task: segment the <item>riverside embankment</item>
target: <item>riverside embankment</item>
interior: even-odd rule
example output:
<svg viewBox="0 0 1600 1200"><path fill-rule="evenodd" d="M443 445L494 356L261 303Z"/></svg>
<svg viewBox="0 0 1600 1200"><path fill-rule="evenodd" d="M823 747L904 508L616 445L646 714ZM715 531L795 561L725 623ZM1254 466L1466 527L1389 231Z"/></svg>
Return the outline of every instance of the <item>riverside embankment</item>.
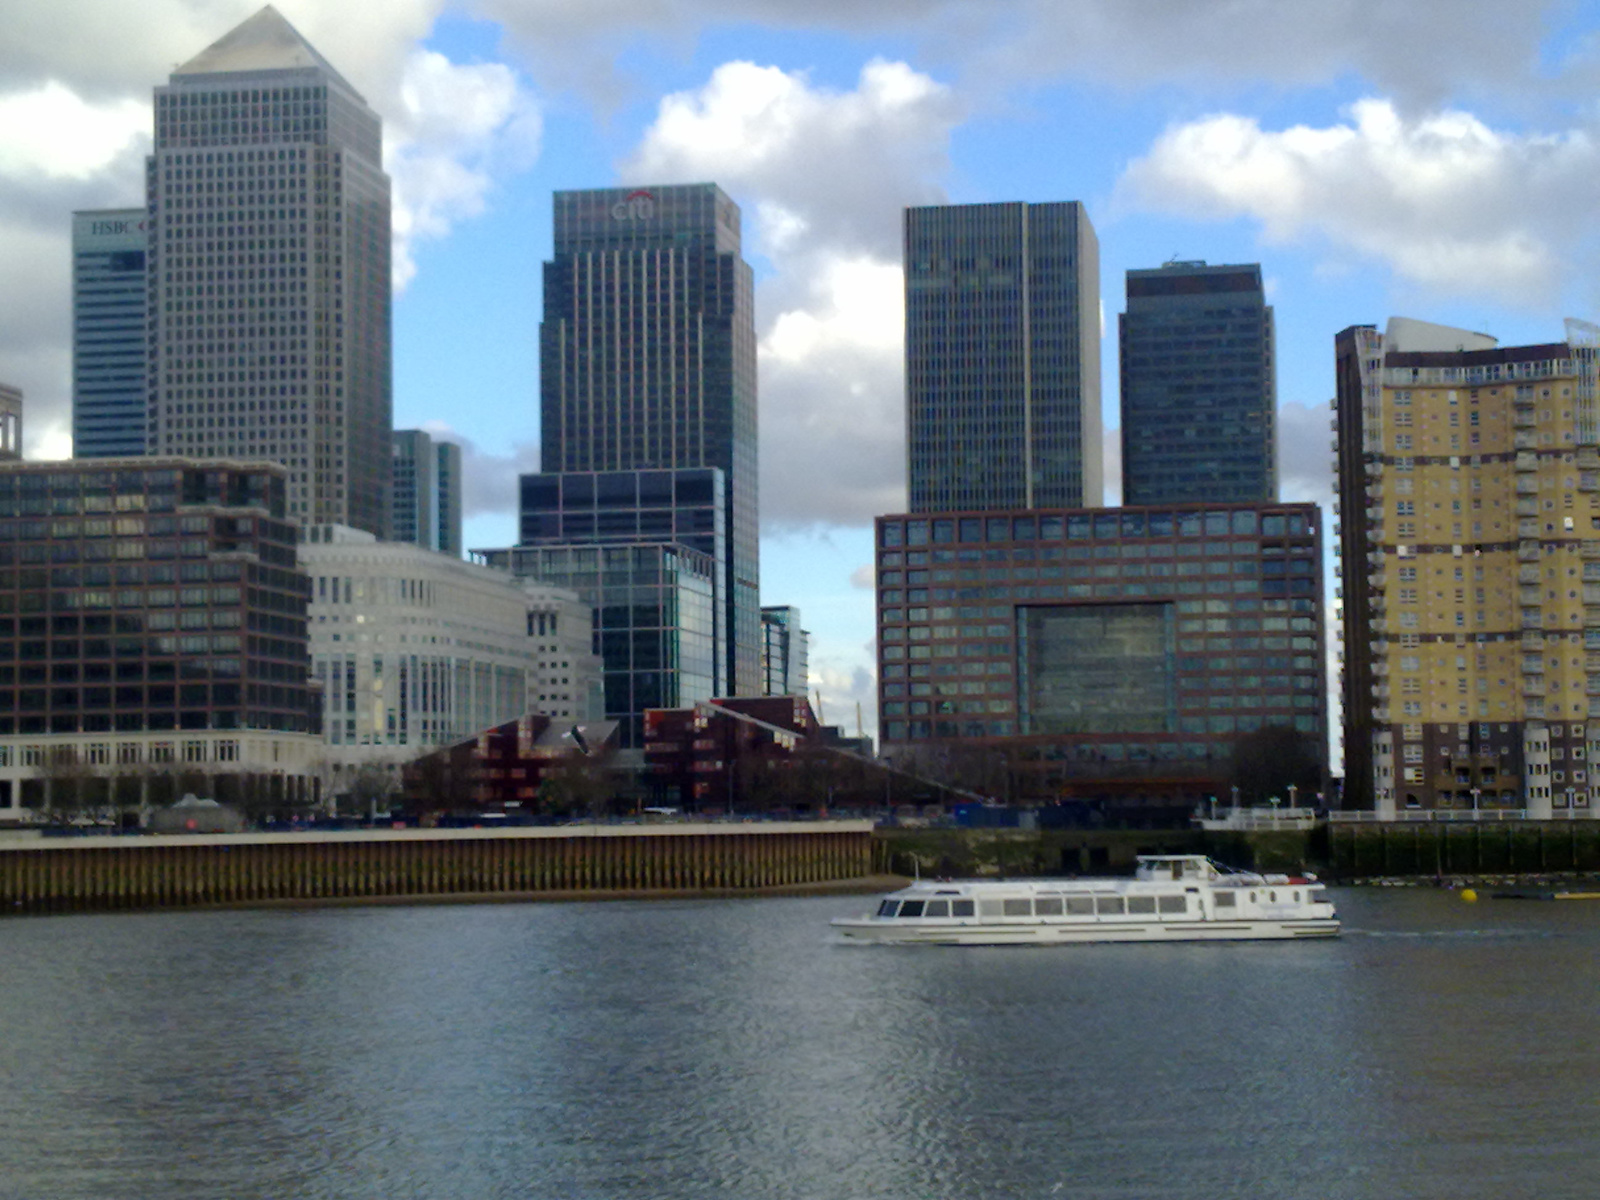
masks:
<svg viewBox="0 0 1600 1200"><path fill-rule="evenodd" d="M707 894L799 890L868 879L874 859L871 822L849 821L567 826L550 828L369 830L244 834L43 838L12 835L0 840L0 911L12 914L255 904L653 894Z"/></svg>

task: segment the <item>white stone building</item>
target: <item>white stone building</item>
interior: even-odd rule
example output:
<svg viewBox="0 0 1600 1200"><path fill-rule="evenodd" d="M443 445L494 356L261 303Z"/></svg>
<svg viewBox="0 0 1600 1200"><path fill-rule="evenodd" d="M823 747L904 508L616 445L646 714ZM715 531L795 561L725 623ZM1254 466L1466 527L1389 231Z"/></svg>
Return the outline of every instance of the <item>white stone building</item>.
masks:
<svg viewBox="0 0 1600 1200"><path fill-rule="evenodd" d="M577 723L603 716L600 660L593 652L592 611L571 591L514 580L509 574L406 543L379 542L365 532L342 526L311 526L299 550L301 565L312 581L309 621L313 679L321 687L329 791L337 795L360 768L373 763L393 771L421 754L534 711Z"/></svg>

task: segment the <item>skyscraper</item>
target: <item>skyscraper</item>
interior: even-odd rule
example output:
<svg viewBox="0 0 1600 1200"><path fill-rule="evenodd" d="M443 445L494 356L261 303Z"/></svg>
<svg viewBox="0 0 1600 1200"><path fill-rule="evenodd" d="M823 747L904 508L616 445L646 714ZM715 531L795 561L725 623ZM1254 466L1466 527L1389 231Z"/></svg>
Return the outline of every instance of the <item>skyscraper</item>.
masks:
<svg viewBox="0 0 1600 1200"><path fill-rule="evenodd" d="M1336 416L1343 580L1346 807L1371 808L1390 819L1408 812L1518 810L1538 819L1600 816L1600 679L1591 656L1600 644L1600 409L1597 399L1600 328L1570 321L1564 341L1504 348L1487 335L1396 317L1382 333L1372 326L1349 327L1336 336Z"/></svg>
<svg viewBox="0 0 1600 1200"><path fill-rule="evenodd" d="M906 359L910 510L917 513L983 509L1093 506L1102 502L1099 340L1098 242L1087 215L1078 201L1040 204L1010 203L910 208L905 215Z"/></svg>
<svg viewBox="0 0 1600 1200"><path fill-rule="evenodd" d="M269 5L176 70L155 95L155 144L147 169L147 220L149 227L149 453L278 460L289 468L289 516L304 523L341 523L383 535L387 525L391 418L389 181L382 170L380 118L327 62Z"/></svg>
<svg viewBox="0 0 1600 1200"><path fill-rule="evenodd" d="M715 590L718 632L728 651L717 667L717 694L759 694L761 688L757 486L756 347L751 269L742 258L739 207L714 184L556 192L554 258L545 264L541 359L542 466L546 472L620 472L719 467L725 478L723 526L728 544Z"/></svg>
<svg viewBox="0 0 1600 1200"><path fill-rule="evenodd" d="M1126 505L1275 501L1276 497L1274 329L1273 309L1265 303L1259 264L1225 265L1172 261L1158 268L1126 273L1127 310L1120 318L1122 493Z"/></svg>
<svg viewBox="0 0 1600 1200"><path fill-rule="evenodd" d="M422 430L406 430L393 433L391 540L411 543L460 558L462 550L461 456L459 444L435 441Z"/></svg>
<svg viewBox="0 0 1600 1200"><path fill-rule="evenodd" d="M22 459L22 422L23 394L20 389L0 382L0 462Z"/></svg>
<svg viewBox="0 0 1600 1200"><path fill-rule="evenodd" d="M147 377L146 373L147 227L143 208L74 212L72 230L73 276L73 451L76 458L138 456L146 452Z"/></svg>

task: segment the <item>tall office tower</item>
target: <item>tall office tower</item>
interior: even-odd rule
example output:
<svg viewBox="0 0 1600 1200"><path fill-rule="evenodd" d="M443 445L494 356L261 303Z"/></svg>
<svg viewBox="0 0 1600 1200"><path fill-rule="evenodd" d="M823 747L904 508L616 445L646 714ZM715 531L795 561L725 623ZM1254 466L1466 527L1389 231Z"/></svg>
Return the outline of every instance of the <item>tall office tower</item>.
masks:
<svg viewBox="0 0 1600 1200"><path fill-rule="evenodd" d="M761 611L763 638L762 654L764 695L809 695L808 670L809 633L802 628L800 609L790 606L764 606Z"/></svg>
<svg viewBox="0 0 1600 1200"><path fill-rule="evenodd" d="M150 286L150 453L278 460L290 469L290 517L303 523L340 523L384 535L388 520L391 416L389 181L381 169L380 119L340 75L272 7L266 7L178 69L155 94L155 144L147 168Z"/></svg>
<svg viewBox="0 0 1600 1200"><path fill-rule="evenodd" d="M758 694L761 687L757 491L757 386L752 273L741 257L740 209L714 184L556 192L554 255L544 268L544 315L541 331L542 468L547 472L601 472L716 467L725 474L724 526L729 544L716 598L719 633L728 653L717 665L716 694Z"/></svg>
<svg viewBox="0 0 1600 1200"><path fill-rule="evenodd" d="M1592 766L1600 754L1600 660L1589 657L1600 651L1600 413L1595 390L1600 329L1569 321L1566 341L1502 349L1488 336L1396 317L1381 336L1372 326L1350 327L1336 336L1336 420L1344 593L1344 675L1346 807L1372 808L1390 819L1409 810L1521 809L1533 817L1590 816L1600 812L1600 783Z"/></svg>
<svg viewBox="0 0 1600 1200"><path fill-rule="evenodd" d="M20 389L0 383L0 462L20 460L22 456L22 420L23 394Z"/></svg>
<svg viewBox="0 0 1600 1200"><path fill-rule="evenodd" d="M1120 318L1122 497L1128 505L1228 502L1267 503L1276 499L1274 315L1265 301L1259 264L1225 265L1173 261L1155 269L1126 272L1127 311Z"/></svg>
<svg viewBox="0 0 1600 1200"><path fill-rule="evenodd" d="M146 370L147 230L144 209L82 211L74 213L72 228L73 278L73 453L77 458L136 456L146 453L145 423L148 399Z"/></svg>
<svg viewBox="0 0 1600 1200"><path fill-rule="evenodd" d="M1072 507L1102 503L1099 268L1097 237L1081 202L1013 203L909 208L905 215L906 369L910 511L918 513L998 508Z"/></svg>
<svg viewBox="0 0 1600 1200"><path fill-rule="evenodd" d="M462 545L461 461L459 444L435 441L426 433L417 429L393 433L391 540L414 544L460 558Z"/></svg>

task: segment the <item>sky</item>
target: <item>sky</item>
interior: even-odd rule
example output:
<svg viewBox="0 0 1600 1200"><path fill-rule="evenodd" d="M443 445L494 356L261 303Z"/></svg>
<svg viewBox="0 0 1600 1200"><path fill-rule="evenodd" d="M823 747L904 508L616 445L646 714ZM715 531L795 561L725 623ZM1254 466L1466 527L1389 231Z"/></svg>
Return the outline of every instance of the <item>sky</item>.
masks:
<svg viewBox="0 0 1600 1200"><path fill-rule="evenodd" d="M871 518L905 508L901 214L907 204L1082 200L1100 239L1107 503L1118 500L1116 319L1126 271L1176 259L1261 263L1277 321L1281 499L1330 502L1334 333L1401 314L1488 332L1507 345L1559 340L1564 316L1600 319L1600 0L557 0L279 0L277 7L381 114L395 204L394 415L397 428L421 427L464 444L468 547L501 547L515 541L516 475L537 469L540 270L551 249L551 192L567 188L714 181L742 206L746 256L755 268L760 366L762 603L797 605L811 634L811 685L829 722L875 731ZM139 205L154 85L260 7L258 0L0 0L0 380L24 388L27 457L70 456L70 214L74 209Z"/></svg>

